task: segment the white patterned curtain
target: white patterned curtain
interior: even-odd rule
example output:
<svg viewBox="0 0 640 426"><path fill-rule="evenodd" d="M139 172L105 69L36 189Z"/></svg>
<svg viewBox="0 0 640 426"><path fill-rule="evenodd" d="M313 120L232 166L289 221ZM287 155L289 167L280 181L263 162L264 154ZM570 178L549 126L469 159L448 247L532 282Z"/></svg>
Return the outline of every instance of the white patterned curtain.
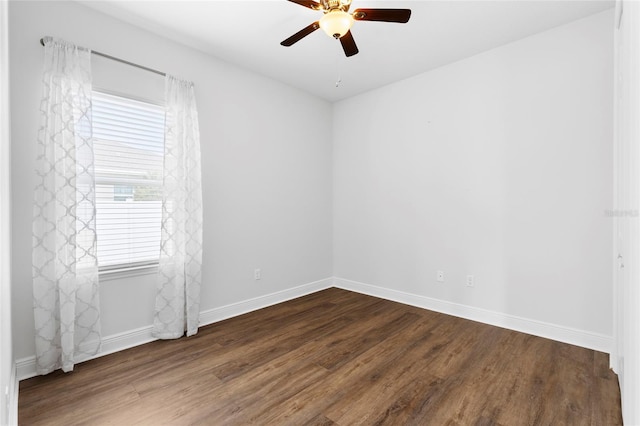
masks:
<svg viewBox="0 0 640 426"><path fill-rule="evenodd" d="M161 242L157 293L153 335L161 339L174 339L185 335L190 336L197 333L199 323L202 253L202 201L199 127L193 84L167 75L165 83L166 116L163 191Z"/></svg>
<svg viewBox="0 0 640 426"><path fill-rule="evenodd" d="M33 237L33 296L36 342L36 366L38 374L46 374L61 367L65 372L73 370L74 360L79 354L94 355L100 348L99 298L95 216L93 154L91 119L91 80L90 51L56 39L46 38L44 52L43 94L41 104L41 123L37 144L36 186L34 198Z"/></svg>

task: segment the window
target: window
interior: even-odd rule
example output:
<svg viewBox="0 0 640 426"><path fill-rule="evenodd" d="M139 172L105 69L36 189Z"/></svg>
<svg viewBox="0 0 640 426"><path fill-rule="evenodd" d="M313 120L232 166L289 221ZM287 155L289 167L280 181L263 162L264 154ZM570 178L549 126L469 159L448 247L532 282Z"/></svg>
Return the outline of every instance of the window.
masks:
<svg viewBox="0 0 640 426"><path fill-rule="evenodd" d="M165 114L162 106L94 91L92 103L96 190L96 223L98 239L98 263L101 272L144 267L158 263L161 233L162 183Z"/></svg>

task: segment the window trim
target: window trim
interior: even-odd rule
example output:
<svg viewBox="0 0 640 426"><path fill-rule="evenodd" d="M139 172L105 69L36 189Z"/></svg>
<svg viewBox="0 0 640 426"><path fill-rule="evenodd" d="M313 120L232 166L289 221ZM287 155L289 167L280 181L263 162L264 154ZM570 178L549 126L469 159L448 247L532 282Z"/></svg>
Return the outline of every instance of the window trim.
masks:
<svg viewBox="0 0 640 426"><path fill-rule="evenodd" d="M113 265L98 268L99 280L102 281L116 280L116 279L140 276L146 275L157 274L159 265L159 261L145 263L143 262L125 264Z"/></svg>

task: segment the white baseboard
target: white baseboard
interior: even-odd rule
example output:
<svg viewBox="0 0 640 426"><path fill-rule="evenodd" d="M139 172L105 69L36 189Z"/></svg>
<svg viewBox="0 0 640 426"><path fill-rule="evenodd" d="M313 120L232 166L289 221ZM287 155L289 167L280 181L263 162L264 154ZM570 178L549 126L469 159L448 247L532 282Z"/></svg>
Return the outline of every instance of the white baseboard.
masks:
<svg viewBox="0 0 640 426"><path fill-rule="evenodd" d="M200 312L200 327L210 324L270 306L325 289L333 287L333 278L328 278L292 288L204 311ZM152 335L152 326L148 326L104 337L103 338L100 352L94 356L79 357L75 363L79 363L157 340ZM17 379L22 380L36 376L35 356L30 356L16 361Z"/></svg>
<svg viewBox="0 0 640 426"><path fill-rule="evenodd" d="M340 278L334 278L334 286L340 288L430 310L483 323L583 347L607 353L611 353L613 346L613 337L525 318L432 298Z"/></svg>
<svg viewBox="0 0 640 426"><path fill-rule="evenodd" d="M214 323L273 305L309 294L322 290L333 287L333 278L328 278L300 286L269 294L201 312L200 315L200 325L202 326Z"/></svg>
<svg viewBox="0 0 640 426"><path fill-rule="evenodd" d="M104 337L103 336L101 348L98 354L92 356L84 355L78 356L75 362L76 364L137 346L156 340L151 334L152 330L152 326L148 326ZM17 376L19 380L27 379L37 375L35 361L35 356L31 356L16 360L16 364Z"/></svg>
<svg viewBox="0 0 640 426"><path fill-rule="evenodd" d="M19 381L33 377L37 375L36 373L35 360L35 356L31 356L16 360L15 365L16 363L16 369L17 373L16 374Z"/></svg>
<svg viewBox="0 0 640 426"><path fill-rule="evenodd" d="M200 312L200 325L204 326L329 288L335 287L426 309L475 321L604 352L610 354L613 347L612 337L497 312L446 301L340 278L328 278L319 281L204 311ZM101 351L95 356L78 359L77 363L113 353L156 340L152 335L152 326L147 326L103 338ZM15 376L19 381L36 376L34 356L16 360ZM17 394L18 388L16 380L15 399L16 416L17 414Z"/></svg>

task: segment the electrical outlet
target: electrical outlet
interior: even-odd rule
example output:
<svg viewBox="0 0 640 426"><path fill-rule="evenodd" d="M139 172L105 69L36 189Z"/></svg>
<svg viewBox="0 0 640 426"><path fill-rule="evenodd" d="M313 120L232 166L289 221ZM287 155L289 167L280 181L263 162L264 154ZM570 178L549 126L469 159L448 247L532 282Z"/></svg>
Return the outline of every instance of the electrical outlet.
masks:
<svg viewBox="0 0 640 426"><path fill-rule="evenodd" d="M438 282L444 282L444 272L442 271L437 271L437 276L436 278Z"/></svg>
<svg viewBox="0 0 640 426"><path fill-rule="evenodd" d="M467 275L466 278L466 286L469 287L474 287L474 276L472 275Z"/></svg>
<svg viewBox="0 0 640 426"><path fill-rule="evenodd" d="M261 269L258 268L254 270L254 279L256 280L260 280L261 278Z"/></svg>

